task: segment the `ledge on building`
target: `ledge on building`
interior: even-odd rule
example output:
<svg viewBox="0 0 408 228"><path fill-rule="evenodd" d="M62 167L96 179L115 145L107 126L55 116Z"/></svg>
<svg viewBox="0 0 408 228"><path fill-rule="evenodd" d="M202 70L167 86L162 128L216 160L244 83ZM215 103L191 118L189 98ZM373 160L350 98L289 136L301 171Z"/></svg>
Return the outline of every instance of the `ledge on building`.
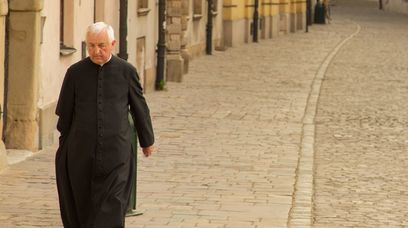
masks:
<svg viewBox="0 0 408 228"><path fill-rule="evenodd" d="M199 20L203 17L202 14L194 14L193 16L193 20Z"/></svg>
<svg viewBox="0 0 408 228"><path fill-rule="evenodd" d="M137 10L138 16L144 16L148 15L148 13L152 10L148 8L140 8Z"/></svg>
<svg viewBox="0 0 408 228"><path fill-rule="evenodd" d="M66 56L71 55L77 51L75 48L66 46L67 45L61 44L60 47L60 55L62 56Z"/></svg>

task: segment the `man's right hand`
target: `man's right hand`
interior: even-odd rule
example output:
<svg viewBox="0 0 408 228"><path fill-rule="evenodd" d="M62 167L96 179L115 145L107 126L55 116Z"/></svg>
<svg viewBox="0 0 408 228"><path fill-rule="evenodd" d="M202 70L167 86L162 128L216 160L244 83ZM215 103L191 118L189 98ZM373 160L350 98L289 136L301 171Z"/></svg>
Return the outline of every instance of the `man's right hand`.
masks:
<svg viewBox="0 0 408 228"><path fill-rule="evenodd" d="M154 151L154 147L152 144L151 146L143 148L142 147L143 154L146 156L144 157L149 157Z"/></svg>

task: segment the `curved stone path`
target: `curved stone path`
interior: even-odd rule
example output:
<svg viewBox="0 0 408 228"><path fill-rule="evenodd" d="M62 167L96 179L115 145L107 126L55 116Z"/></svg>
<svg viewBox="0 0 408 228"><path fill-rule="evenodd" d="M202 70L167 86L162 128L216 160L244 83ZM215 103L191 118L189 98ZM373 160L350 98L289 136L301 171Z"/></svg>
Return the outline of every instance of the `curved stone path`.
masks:
<svg viewBox="0 0 408 228"><path fill-rule="evenodd" d="M355 23L356 31L339 43L328 55L324 60L318 70L313 80L310 93L308 97L304 117L303 115L302 137L301 146L299 154L299 159L296 171L296 179L292 205L289 215L288 224L289 227L310 227L312 223L313 193L314 171L314 155L315 133L315 129L316 125L315 121L318 102L320 96L321 86L325 78L325 75L331 63L336 55L344 45L356 36L360 32L361 28L358 24Z"/></svg>

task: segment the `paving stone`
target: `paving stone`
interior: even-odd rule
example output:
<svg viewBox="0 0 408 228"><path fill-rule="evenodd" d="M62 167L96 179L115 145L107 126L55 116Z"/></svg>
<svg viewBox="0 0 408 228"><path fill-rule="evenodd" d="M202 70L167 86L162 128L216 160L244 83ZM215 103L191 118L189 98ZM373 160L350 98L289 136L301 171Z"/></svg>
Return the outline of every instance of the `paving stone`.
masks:
<svg viewBox="0 0 408 228"><path fill-rule="evenodd" d="M361 31L337 55L326 73L321 92L316 122L315 166L314 227L325 227L329 224L334 227L405 227L408 215L406 204L408 195L407 155L408 120L407 113L408 86L406 64L408 53L403 51L408 44L407 36L408 32L403 28L408 22L408 16L379 11L375 1L361 1L356 5L350 2L338 0L338 4L332 9L336 19L345 21L351 19L354 24L361 27Z"/></svg>

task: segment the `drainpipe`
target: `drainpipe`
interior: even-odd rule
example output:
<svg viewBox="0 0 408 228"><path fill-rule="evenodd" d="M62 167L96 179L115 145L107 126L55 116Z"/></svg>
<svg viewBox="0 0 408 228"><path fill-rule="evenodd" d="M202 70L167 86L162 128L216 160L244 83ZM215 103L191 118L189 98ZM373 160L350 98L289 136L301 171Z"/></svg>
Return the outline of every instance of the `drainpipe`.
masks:
<svg viewBox="0 0 408 228"><path fill-rule="evenodd" d="M213 21L212 13L213 5L213 0L208 0L208 5L207 18L206 35L206 53L207 55L211 55L212 53L212 39Z"/></svg>
<svg viewBox="0 0 408 228"><path fill-rule="evenodd" d="M119 51L118 56L123 59L126 60L128 59L127 46L127 24L128 4L128 0L120 0L120 19L119 24L120 22L119 29Z"/></svg>
<svg viewBox="0 0 408 228"><path fill-rule="evenodd" d="M307 6L306 5L307 9L306 14L307 12L306 19L306 32L310 31L309 30L309 26L313 25L312 24L312 5L311 0L307 0L306 2Z"/></svg>
<svg viewBox="0 0 408 228"><path fill-rule="evenodd" d="M255 0L254 8L253 21L253 42L258 42L258 27L259 15L258 8L259 4L259 0Z"/></svg>
<svg viewBox="0 0 408 228"><path fill-rule="evenodd" d="M166 14L166 0L159 0L159 9L158 34L157 55L157 65L156 69L157 73L156 78L156 90L163 90L165 82L164 79L165 57L166 53L166 44L165 39L166 39L165 35L166 31L165 32Z"/></svg>

